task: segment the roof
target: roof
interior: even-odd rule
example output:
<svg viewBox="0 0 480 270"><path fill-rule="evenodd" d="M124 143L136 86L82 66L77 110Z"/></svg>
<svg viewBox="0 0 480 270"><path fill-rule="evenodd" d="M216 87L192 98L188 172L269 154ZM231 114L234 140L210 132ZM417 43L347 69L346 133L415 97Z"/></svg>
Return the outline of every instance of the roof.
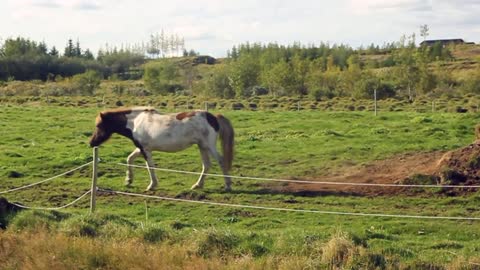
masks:
<svg viewBox="0 0 480 270"><path fill-rule="evenodd" d="M426 40L421 42L420 45L424 45L424 44L428 45L432 45L438 42L443 43L464 43L466 42L462 39L458 38L459 39L442 39L430 40Z"/></svg>

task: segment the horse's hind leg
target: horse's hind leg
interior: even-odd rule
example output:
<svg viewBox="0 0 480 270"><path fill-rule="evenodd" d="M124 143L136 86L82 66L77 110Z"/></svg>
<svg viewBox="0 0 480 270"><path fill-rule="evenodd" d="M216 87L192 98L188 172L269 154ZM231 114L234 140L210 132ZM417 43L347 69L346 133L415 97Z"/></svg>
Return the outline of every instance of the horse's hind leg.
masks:
<svg viewBox="0 0 480 270"><path fill-rule="evenodd" d="M224 165L223 158L218 152L216 148L215 144L214 144L209 147L210 154L218 161L218 162L222 170L224 176L225 184L225 190L227 191L231 191L231 177L227 174L229 173L228 170L226 170Z"/></svg>
<svg viewBox="0 0 480 270"><path fill-rule="evenodd" d="M209 167L210 169L211 164L209 156L209 152L208 149L204 148L203 148L199 146L200 154L201 152L202 164L202 171L200 176L198 180L191 188L192 189L203 188L204 185L205 173L208 173Z"/></svg>
<svg viewBox="0 0 480 270"><path fill-rule="evenodd" d="M131 166L136 158L141 154L141 150L138 148L137 148L128 156L127 161L127 165L128 165L126 173L125 183L128 187L129 186L132 184L133 180L133 169Z"/></svg>
<svg viewBox="0 0 480 270"><path fill-rule="evenodd" d="M150 190L155 190L156 186L157 186L158 182L154 169L155 165L152 158L152 153L148 151L145 151L146 161L147 166L150 177L150 181L151 180L149 185L147 188L147 190L152 191Z"/></svg>

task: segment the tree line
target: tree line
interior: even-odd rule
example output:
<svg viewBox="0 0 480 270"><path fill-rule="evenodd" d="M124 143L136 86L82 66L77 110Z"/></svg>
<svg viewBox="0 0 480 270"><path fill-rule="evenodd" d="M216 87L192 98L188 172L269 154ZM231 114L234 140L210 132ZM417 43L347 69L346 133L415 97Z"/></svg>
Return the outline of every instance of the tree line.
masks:
<svg viewBox="0 0 480 270"><path fill-rule="evenodd" d="M24 37L8 38L0 43L0 80L5 81L20 80L18 81L39 80L44 81L73 76L91 70L98 72L104 79L114 75L123 79L140 79L142 75L140 65L144 63L150 58L154 58L197 54L194 50L186 51L184 38L175 33L167 34L162 30L160 34L152 34L149 41L131 45L123 45L119 47L106 45L98 50L96 58L90 49L83 49L79 40L68 39L65 48L61 52L54 46L49 48L45 42L37 42Z"/></svg>
<svg viewBox="0 0 480 270"><path fill-rule="evenodd" d="M237 98L248 97L261 94L269 94L275 96L309 95L316 99L350 96L356 98L371 98L375 89L381 99L396 96L402 96L412 99L417 95L429 94L437 91L449 91L454 88L460 88L466 92L480 92L480 83L476 82L459 81L441 67L442 63L454 60L450 48L438 42L432 46L416 46L415 35L407 36L402 36L399 41L385 44L381 47L372 44L366 48L354 49L347 45L330 45L324 42L317 46L313 45L302 46L299 42L289 46L285 46L274 43L266 44L256 43L252 44L248 43L238 45L228 51L226 64L217 66L206 80L205 85L205 94L225 98Z"/></svg>
<svg viewBox="0 0 480 270"><path fill-rule="evenodd" d="M375 89L379 98L402 97L412 99L417 95L447 93L459 90L463 93L480 93L480 69L462 78L455 77L444 68L445 63L455 60L449 47L437 42L432 46L416 46L415 34L401 37L398 41L379 46L372 44L366 47L354 48L344 44L333 44L325 43L304 45L300 43L290 45L251 43L238 44L227 51L227 57L216 64L214 58L207 56L198 56L198 52L186 50L184 40L177 35L166 35L163 31L159 34L151 35L149 42L130 45L123 45L119 48L107 45L99 50L95 57L89 49L83 49L79 41L68 40L62 54L54 46L49 48L45 42L36 42L22 37L6 39L0 46L0 81L26 80L58 81L69 76L79 85L73 93L94 94L100 80L108 78L143 80L145 88L138 92L144 94L162 94L175 93L200 95L225 98L244 98L259 95L286 96L303 96L308 95L316 100L337 97L371 98ZM191 64L186 60L176 61L171 57L180 55L182 49L184 56L196 56ZM197 64L210 64L210 68L199 68ZM88 88L80 87L85 82ZM421 37L427 37L424 30Z"/></svg>

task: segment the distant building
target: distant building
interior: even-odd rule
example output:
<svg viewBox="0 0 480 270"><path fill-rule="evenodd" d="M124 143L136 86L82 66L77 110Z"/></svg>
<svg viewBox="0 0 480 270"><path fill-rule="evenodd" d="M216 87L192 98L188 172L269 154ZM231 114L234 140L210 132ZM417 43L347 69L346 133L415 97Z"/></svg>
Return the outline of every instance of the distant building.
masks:
<svg viewBox="0 0 480 270"><path fill-rule="evenodd" d="M443 48L444 47L448 45L465 44L476 44L473 42L466 42L462 39L439 39L435 40L426 40L421 42L420 45L421 46L432 46L438 42L442 44Z"/></svg>

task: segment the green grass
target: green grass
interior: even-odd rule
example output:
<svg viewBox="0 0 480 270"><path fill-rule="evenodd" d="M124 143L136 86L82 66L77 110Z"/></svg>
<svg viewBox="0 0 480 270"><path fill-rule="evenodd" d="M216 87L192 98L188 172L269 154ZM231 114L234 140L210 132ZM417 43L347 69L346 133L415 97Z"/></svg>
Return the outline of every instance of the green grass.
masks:
<svg viewBox="0 0 480 270"><path fill-rule="evenodd" d="M114 216L115 221L99 222L83 217L88 211L89 200L85 199L73 207L62 211L73 216L44 215L37 217L59 230L74 236L97 237L117 237L124 230L129 232L127 236L138 237L150 243L162 242L170 239L198 241L197 255L251 254L289 256L310 254L311 242L325 242L338 231L346 232L358 243L374 254L381 254L390 260L395 259L413 265L423 262L446 264L460 257L467 258L478 255L480 251L478 236L480 221L421 220L325 215L306 213L292 213L190 204L129 197L100 195L97 200L98 215ZM470 143L474 138L473 126L480 121L480 115L472 114L385 112L376 117L369 112L257 112L240 111L236 112L223 112L232 122L236 131L236 155L232 175L301 179L318 178L348 166L365 164L400 153L454 149ZM38 181L60 173L90 161L92 152L87 143L94 126L94 118L100 109L50 106L31 107L0 106L0 191ZM223 179L208 177L203 191L190 191L190 187L196 180L196 176L158 172L159 186L157 191L147 193L163 196L200 199L219 202L332 211L420 215L463 216L480 217L480 197L478 193L452 198L432 192L418 196L372 197L339 195L333 192L315 196L272 192L272 188L281 185L250 180L234 180L232 193L223 192ZM71 201L90 188L90 168L79 171L33 188L4 195L7 199L33 206L59 206ZM125 168L114 164L125 160L134 147L127 139L115 135L111 140L101 147L98 185L103 188L142 193L148 184L148 176L144 169L135 169L136 177L131 188L123 187ZM158 167L200 172L201 166L198 150L193 147L185 151L173 154L156 152L154 158ZM17 217L11 223L17 228L29 227L28 218ZM216 164L211 172L220 173ZM139 224L151 224L142 229ZM145 164L139 157L137 164ZM216 245L214 252L208 249ZM106 223L110 227L101 229Z"/></svg>

